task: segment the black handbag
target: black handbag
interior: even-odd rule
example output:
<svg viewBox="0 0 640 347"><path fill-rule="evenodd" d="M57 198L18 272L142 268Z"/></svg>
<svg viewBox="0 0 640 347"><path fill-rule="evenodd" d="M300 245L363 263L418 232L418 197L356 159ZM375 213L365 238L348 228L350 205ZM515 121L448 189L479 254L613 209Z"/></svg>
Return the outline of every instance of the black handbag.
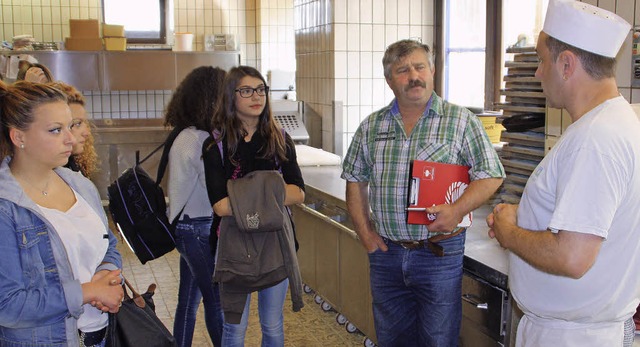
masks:
<svg viewBox="0 0 640 347"><path fill-rule="evenodd" d="M155 313L155 305L152 298L157 284L152 283L148 288L147 292L140 295L125 278L123 286L124 294L124 299L118 313L114 314L109 313L109 323L106 336L106 347L172 347L177 346L175 339ZM132 295L130 297L127 288L131 291Z"/></svg>

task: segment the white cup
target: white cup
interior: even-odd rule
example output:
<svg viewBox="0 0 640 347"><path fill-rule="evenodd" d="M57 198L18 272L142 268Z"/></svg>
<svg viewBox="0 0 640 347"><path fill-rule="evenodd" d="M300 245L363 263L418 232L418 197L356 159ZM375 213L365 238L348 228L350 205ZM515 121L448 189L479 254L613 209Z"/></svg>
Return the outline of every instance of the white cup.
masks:
<svg viewBox="0 0 640 347"><path fill-rule="evenodd" d="M192 51L193 49L193 36L195 36L191 33L185 33L175 33L174 38L174 43L173 50L176 51Z"/></svg>

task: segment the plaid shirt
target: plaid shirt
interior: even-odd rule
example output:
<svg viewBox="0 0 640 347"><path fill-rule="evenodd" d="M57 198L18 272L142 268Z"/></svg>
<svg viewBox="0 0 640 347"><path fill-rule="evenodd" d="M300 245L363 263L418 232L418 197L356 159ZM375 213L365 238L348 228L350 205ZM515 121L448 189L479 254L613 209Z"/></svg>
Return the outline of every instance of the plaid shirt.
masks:
<svg viewBox="0 0 640 347"><path fill-rule="evenodd" d="M410 162L414 160L422 160L470 166L470 180L505 177L503 167L479 119L467 109L444 101L433 92L431 99L431 107L426 110L413 129L410 138L405 134L401 116L396 100L387 106L368 116L360 125L355 134L343 163L342 178L349 182L368 182L370 203L373 221L379 234L393 240L422 240L434 235L423 225L407 225L406 220L406 212Z"/></svg>

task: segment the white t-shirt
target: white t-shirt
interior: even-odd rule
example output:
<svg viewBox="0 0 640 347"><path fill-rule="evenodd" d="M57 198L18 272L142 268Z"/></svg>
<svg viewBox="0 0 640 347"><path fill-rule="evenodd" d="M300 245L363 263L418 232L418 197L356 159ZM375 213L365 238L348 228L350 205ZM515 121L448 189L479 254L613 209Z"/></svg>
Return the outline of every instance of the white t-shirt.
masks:
<svg viewBox="0 0 640 347"><path fill-rule="evenodd" d="M90 282L93 275L105 256L109 245L108 233L103 223L98 215L82 197L74 191L76 203L66 212L39 206L45 217L53 226L63 242L75 278L81 283ZM83 304L84 311L78 320L78 329L87 332L97 331L105 327L108 322L108 316L89 304Z"/></svg>
<svg viewBox="0 0 640 347"><path fill-rule="evenodd" d="M545 157L528 180L518 210L518 225L528 230L565 230L601 236L604 240L594 265L581 279L574 279L545 273L534 268L514 254L510 254L509 282L512 294L525 314L538 323L549 322L557 327L573 323L583 323L594 327L611 325L612 322L623 322L632 316L640 300L640 121L626 101L621 96L606 101L583 116L568 128L556 145Z"/></svg>

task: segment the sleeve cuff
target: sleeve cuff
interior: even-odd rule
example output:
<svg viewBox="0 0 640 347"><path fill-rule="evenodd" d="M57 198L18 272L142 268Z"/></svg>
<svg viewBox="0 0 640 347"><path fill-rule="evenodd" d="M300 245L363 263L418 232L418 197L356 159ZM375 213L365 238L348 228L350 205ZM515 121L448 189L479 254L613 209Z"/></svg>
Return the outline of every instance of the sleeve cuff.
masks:
<svg viewBox="0 0 640 347"><path fill-rule="evenodd" d="M78 280L75 280L62 283L67 306L71 316L78 319L83 312L83 298L82 287Z"/></svg>

